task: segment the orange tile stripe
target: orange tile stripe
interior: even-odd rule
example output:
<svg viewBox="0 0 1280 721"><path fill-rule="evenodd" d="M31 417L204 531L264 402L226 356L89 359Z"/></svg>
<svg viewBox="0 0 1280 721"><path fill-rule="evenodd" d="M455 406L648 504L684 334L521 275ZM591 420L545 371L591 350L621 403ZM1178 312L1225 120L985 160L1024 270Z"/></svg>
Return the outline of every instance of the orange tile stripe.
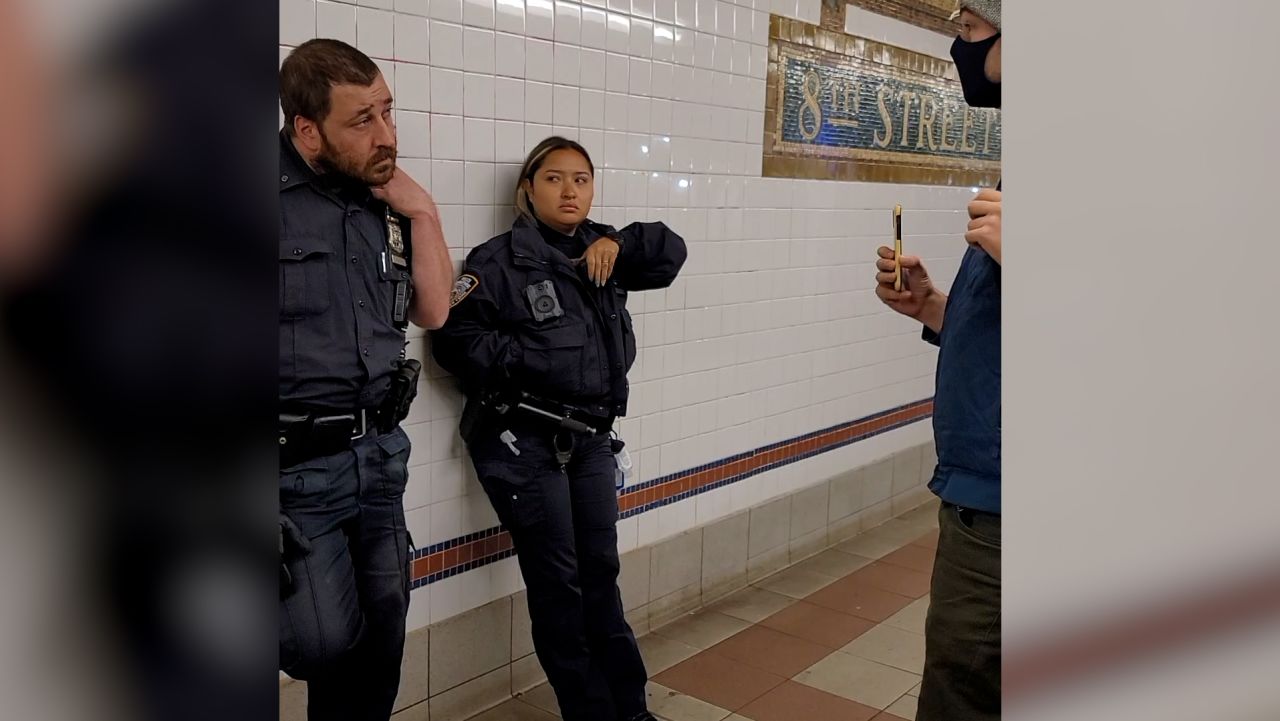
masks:
<svg viewBox="0 0 1280 721"><path fill-rule="evenodd" d="M626 518L792 463L931 417L934 408L931 398L866 418L737 455L626 489L619 497L619 516ZM411 586L415 588L515 555L510 535L500 526L439 544L414 552Z"/></svg>

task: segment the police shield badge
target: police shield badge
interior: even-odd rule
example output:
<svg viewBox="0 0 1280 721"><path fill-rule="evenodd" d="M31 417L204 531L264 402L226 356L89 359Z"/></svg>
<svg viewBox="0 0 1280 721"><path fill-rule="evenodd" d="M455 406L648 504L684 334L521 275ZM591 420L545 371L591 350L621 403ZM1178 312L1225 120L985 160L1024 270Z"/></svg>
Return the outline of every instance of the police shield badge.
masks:
<svg viewBox="0 0 1280 721"><path fill-rule="evenodd" d="M387 242L393 263L400 267L407 267L408 263L405 253L405 246L402 229L398 218L391 214L390 208L386 210Z"/></svg>
<svg viewBox="0 0 1280 721"><path fill-rule="evenodd" d="M389 225L389 243L392 250L397 254L403 254L404 250L404 246L402 232L398 222L394 220Z"/></svg>

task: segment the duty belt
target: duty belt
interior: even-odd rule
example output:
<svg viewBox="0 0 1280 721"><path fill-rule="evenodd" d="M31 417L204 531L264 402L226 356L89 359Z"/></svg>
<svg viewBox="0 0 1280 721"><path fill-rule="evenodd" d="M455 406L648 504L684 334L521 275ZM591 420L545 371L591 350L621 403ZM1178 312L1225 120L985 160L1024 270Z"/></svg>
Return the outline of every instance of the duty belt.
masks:
<svg viewBox="0 0 1280 721"><path fill-rule="evenodd" d="M288 468L311 459L335 454L349 449L353 442L372 432L387 431L394 427L396 421L385 410L378 408L364 408L340 413L325 411L283 413L279 415L278 436L281 469Z"/></svg>
<svg viewBox="0 0 1280 721"><path fill-rule="evenodd" d="M518 411L527 416L538 418L556 426L560 429L576 433L590 435L603 435L609 433L614 419L589 413L575 406L540 398L521 392L510 398L499 401L504 404L494 407L501 415L513 410Z"/></svg>

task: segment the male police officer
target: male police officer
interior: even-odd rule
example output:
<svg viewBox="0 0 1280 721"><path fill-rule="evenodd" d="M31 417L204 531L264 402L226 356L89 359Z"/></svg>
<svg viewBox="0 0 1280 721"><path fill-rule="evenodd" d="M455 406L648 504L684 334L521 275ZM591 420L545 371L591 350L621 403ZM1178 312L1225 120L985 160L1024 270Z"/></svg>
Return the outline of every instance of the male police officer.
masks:
<svg viewBox="0 0 1280 721"><path fill-rule="evenodd" d="M894 251L879 248L877 295L891 308L924 324L924 340L939 346L934 415L938 463L929 487L941 498L939 543L932 578L931 600L926 625L926 657L916 721L994 721L1001 716L1000 676L1001 446L1001 192L986 188L969 205L970 223L965 238L969 245L948 297L934 288L918 256L899 258L910 288L894 291ZM956 14L961 30L951 50L967 104L976 107L1001 107L1001 0L961 0Z"/></svg>
<svg viewBox="0 0 1280 721"><path fill-rule="evenodd" d="M415 390L420 362L403 358L407 321L432 329L442 326L447 316L452 269L435 205L429 194L397 167L391 92L374 62L354 48L332 39L304 42L287 57L280 70L281 103L286 122L280 138L280 474L282 585L280 624L281 669L308 682L309 720L388 720L397 694L408 604L408 540L402 504L410 442L399 426Z"/></svg>

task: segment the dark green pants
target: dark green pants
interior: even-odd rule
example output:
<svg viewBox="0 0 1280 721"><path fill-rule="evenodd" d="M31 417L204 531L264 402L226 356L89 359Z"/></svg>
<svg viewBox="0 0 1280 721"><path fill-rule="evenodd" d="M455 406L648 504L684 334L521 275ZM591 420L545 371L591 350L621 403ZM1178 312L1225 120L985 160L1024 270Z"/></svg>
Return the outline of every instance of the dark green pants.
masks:
<svg viewBox="0 0 1280 721"><path fill-rule="evenodd" d="M926 658L916 721L987 721L1000 719L1001 713L1000 681L1001 521L998 515L972 511L943 503L939 515L940 534L933 572L930 605L926 622Z"/></svg>

